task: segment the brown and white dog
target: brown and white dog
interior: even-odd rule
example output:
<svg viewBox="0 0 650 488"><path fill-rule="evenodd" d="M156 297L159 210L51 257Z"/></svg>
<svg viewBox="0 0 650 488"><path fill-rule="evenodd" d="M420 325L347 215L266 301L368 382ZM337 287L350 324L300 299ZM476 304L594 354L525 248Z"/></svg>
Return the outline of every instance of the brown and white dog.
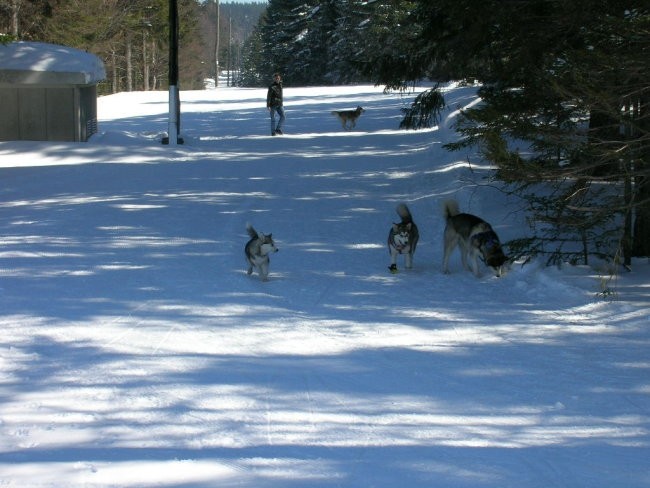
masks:
<svg viewBox="0 0 650 488"><path fill-rule="evenodd" d="M353 129L356 125L356 121L365 110L361 106L357 106L356 110L332 111L331 114L337 116L337 117L341 123L344 130L349 130Z"/></svg>
<svg viewBox="0 0 650 488"><path fill-rule="evenodd" d="M444 233L444 246L443 269L444 273L449 273L448 262L451 254L456 246L460 248L462 263L465 268L472 271L476 277L480 276L478 258L480 258L487 266L493 269L498 278L503 274L504 264L509 260L504 253L498 237L490 225L482 219L474 215L460 212L458 204L455 200L449 200L444 203L444 214L446 221L446 225Z"/></svg>

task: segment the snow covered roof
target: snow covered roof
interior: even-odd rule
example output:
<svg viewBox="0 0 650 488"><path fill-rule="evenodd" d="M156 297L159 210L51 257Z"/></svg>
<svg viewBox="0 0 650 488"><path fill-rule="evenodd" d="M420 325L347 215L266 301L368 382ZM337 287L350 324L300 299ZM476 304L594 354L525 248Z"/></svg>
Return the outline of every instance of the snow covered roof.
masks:
<svg viewBox="0 0 650 488"><path fill-rule="evenodd" d="M21 41L0 46L0 84L41 85L84 85L96 83L106 78L103 61L93 54L73 48L60 45L36 42L27 42Z"/></svg>

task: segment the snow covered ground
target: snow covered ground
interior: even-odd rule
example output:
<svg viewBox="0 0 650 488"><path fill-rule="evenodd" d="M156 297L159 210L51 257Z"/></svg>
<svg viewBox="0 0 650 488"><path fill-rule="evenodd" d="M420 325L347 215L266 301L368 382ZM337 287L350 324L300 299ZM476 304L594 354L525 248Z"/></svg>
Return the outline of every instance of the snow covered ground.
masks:
<svg viewBox="0 0 650 488"><path fill-rule="evenodd" d="M286 89L287 136L271 137L263 90L226 88L181 93L183 146L162 146L159 139L167 127L167 93L124 93L99 99L100 133L87 143L0 142L0 486L21 487L447 488L650 487L650 264L644 259L613 280L607 270L516 264L504 278L471 276L453 255L451 275L441 274L442 200L456 197L462 209L490 220L504 242L527 233L520 204L484 181L489 169L472 154L449 154L441 146L456 136L450 128L457 110L476 101L472 88L449 86L447 113L439 128L414 132L397 130L403 108L414 95L385 94L375 86ZM413 270L390 274L385 238L401 201L408 203L422 234ZM245 222L274 235L280 251L272 257L269 283L244 273ZM359 104L367 109L353 132L343 132L330 110L352 108Z"/></svg>

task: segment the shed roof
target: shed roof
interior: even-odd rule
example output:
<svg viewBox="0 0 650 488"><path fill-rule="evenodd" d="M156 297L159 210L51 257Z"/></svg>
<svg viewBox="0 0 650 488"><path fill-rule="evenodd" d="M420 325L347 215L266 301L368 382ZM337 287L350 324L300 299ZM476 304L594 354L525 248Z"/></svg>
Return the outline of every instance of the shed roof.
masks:
<svg viewBox="0 0 650 488"><path fill-rule="evenodd" d="M0 84L37 85L86 85L96 83L104 79L106 75L103 61L93 54L73 48L60 45L36 42L19 41L0 46Z"/></svg>

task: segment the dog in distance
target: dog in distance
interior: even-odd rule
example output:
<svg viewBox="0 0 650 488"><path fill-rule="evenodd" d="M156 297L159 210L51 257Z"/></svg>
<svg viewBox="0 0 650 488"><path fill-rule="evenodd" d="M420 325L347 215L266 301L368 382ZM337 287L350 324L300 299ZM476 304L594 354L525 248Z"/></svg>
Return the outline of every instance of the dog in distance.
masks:
<svg viewBox="0 0 650 488"><path fill-rule="evenodd" d="M353 110L333 111L332 110L331 114L337 117L341 123L344 130L351 130L355 128L358 119L365 110L361 106L357 106L357 108Z"/></svg>

